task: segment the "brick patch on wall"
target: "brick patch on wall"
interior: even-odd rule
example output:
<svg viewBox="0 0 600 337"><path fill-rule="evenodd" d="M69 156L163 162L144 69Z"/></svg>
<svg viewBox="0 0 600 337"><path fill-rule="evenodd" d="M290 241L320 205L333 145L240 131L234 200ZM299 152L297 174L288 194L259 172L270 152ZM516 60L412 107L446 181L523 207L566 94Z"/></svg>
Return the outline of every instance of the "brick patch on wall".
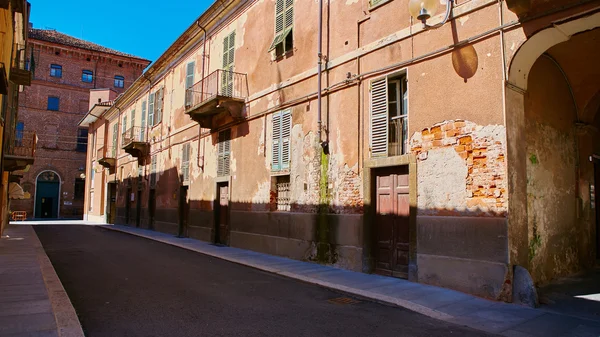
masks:
<svg viewBox="0 0 600 337"><path fill-rule="evenodd" d="M505 157L506 145L505 127L500 125L481 126L471 122L462 120L452 120L439 123L414 134L410 143L412 152L417 156L418 164L428 160L429 152L444 148L453 148L467 166L465 201L460 203L465 206L464 211L478 215L484 215L505 216L507 211L506 178L506 166ZM464 210L457 209L450 211L458 213Z"/></svg>

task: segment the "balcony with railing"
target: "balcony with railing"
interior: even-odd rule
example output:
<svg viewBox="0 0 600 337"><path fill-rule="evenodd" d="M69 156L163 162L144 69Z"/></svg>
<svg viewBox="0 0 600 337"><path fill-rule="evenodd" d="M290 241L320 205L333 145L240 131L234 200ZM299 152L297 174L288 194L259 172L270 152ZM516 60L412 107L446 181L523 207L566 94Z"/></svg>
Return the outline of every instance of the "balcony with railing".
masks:
<svg viewBox="0 0 600 337"><path fill-rule="evenodd" d="M34 162L35 153L38 139L35 132L17 131L14 136L14 140L9 143L6 149L4 160L4 170L11 172L25 169Z"/></svg>
<svg viewBox="0 0 600 337"><path fill-rule="evenodd" d="M146 128L136 126L132 127L122 134L122 148L129 154L139 159L143 158L148 155L149 148L149 144L147 138L147 132Z"/></svg>
<svg viewBox="0 0 600 337"><path fill-rule="evenodd" d="M14 55L11 66L10 77L10 81L16 84L30 86L32 78L32 73L29 68L27 61L27 57L26 48L18 45L15 45Z"/></svg>
<svg viewBox="0 0 600 337"><path fill-rule="evenodd" d="M116 149L114 146L102 145L97 150L97 156L96 156L98 164L106 168L113 169L115 168L116 160Z"/></svg>
<svg viewBox="0 0 600 337"><path fill-rule="evenodd" d="M203 128L215 128L214 121L214 117L220 114L226 114L235 119L241 119L243 116L243 111L246 99L248 95L247 75L227 70L218 69L186 90L186 113Z"/></svg>

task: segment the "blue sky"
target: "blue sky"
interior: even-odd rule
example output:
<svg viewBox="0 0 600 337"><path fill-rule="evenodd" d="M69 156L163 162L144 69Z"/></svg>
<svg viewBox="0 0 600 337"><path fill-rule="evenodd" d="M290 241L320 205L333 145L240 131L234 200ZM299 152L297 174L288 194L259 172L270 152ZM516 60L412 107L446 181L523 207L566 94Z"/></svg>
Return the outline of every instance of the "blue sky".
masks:
<svg viewBox="0 0 600 337"><path fill-rule="evenodd" d="M144 0L94 0L90 1L72 0L28 0L31 4L31 16L30 20L35 28L46 29L55 29L63 33L99 44L104 46L154 61L166 50L185 29L189 27L200 14L211 4L214 0Z"/></svg>

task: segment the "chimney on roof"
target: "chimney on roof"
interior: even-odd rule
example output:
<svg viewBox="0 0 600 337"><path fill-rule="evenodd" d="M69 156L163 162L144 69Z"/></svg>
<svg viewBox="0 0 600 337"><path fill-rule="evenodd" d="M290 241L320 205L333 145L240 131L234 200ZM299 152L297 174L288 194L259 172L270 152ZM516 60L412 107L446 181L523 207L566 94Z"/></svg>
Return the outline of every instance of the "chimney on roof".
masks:
<svg viewBox="0 0 600 337"><path fill-rule="evenodd" d="M28 23L28 28L31 29L33 28L33 23L31 22Z"/></svg>

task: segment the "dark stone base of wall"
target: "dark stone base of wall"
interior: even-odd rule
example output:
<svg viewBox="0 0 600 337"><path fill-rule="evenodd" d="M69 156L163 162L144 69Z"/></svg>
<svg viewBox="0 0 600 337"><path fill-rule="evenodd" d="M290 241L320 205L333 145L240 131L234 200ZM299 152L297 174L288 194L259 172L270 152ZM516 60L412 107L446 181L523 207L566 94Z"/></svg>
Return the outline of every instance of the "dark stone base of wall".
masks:
<svg viewBox="0 0 600 337"><path fill-rule="evenodd" d="M506 299L506 280L512 276L508 264L508 249L507 226L506 218L466 217L452 217L418 216L417 220L418 232L417 239L418 245L417 252L418 278L419 282L453 289L491 299L500 300Z"/></svg>

